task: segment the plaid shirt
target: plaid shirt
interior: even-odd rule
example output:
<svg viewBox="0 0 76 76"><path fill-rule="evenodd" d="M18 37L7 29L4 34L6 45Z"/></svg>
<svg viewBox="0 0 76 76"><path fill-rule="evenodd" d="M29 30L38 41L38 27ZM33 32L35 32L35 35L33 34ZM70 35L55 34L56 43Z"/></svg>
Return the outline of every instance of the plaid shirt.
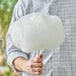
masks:
<svg viewBox="0 0 76 76"><path fill-rule="evenodd" d="M43 61L44 65L42 74L40 75L43 76L76 76L76 0L18 0L17 4L15 6L13 15L11 23L9 29L7 33L6 40L6 52L8 56L7 61L10 66L15 70L15 71L20 72L16 70L12 63L15 58L21 56L27 59L29 59L33 57L37 56L38 53L43 53L44 57ZM11 33L10 35L11 29L14 26L11 24L23 16L33 12L40 12L49 13L51 15L56 15L60 17L63 23L65 30L65 41L62 46L58 47L59 48L48 49L48 51L44 50L40 50L40 52L36 51L37 52L33 52L28 54L23 52L19 49L14 46L12 42ZM22 76L33 76L26 73L22 73Z"/></svg>

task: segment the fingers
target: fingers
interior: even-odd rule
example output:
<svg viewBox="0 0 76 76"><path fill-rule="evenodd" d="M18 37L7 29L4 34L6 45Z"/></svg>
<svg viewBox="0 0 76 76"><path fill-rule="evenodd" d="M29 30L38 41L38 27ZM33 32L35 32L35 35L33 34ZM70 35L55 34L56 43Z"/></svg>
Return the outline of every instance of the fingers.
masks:
<svg viewBox="0 0 76 76"><path fill-rule="evenodd" d="M35 62L39 62L38 63L42 62L43 59L43 55L42 54L40 55L39 56L35 58L31 58L31 61L35 63Z"/></svg>
<svg viewBox="0 0 76 76"><path fill-rule="evenodd" d="M26 69L27 67L26 72L27 72L31 74L33 74L37 75L41 74L43 67L43 62L42 64L43 57L42 53L41 55L37 56L39 57L31 58L27 63Z"/></svg>
<svg viewBox="0 0 76 76"><path fill-rule="evenodd" d="M42 73L38 71L36 72L31 73L34 75L38 75Z"/></svg>
<svg viewBox="0 0 76 76"><path fill-rule="evenodd" d="M43 64L41 63L32 63L32 67L31 67L33 75L34 74L41 74L43 68Z"/></svg>
<svg viewBox="0 0 76 76"><path fill-rule="evenodd" d="M43 67L43 63L33 63L32 62L31 67L39 68L38 67L42 68Z"/></svg>
<svg viewBox="0 0 76 76"><path fill-rule="evenodd" d="M36 72L41 72L42 70L42 68L33 68L33 71Z"/></svg>
<svg viewBox="0 0 76 76"><path fill-rule="evenodd" d="M32 68L32 73L35 74L41 74L42 73L42 69L44 68L38 67L32 67L31 70Z"/></svg>

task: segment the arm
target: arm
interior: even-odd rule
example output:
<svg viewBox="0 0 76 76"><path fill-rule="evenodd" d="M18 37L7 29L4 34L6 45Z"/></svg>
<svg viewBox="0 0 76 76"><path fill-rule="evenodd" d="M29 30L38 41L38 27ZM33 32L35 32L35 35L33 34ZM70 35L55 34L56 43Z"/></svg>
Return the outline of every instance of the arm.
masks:
<svg viewBox="0 0 76 76"><path fill-rule="evenodd" d="M24 53L19 49L14 46L12 40L10 32L11 32L11 28L14 26L12 24L18 19L27 13L25 12L24 8L25 8L22 1L24 0L18 0L17 4L15 5L13 15L10 26L7 33L6 38L6 52L8 59L7 57L7 61L11 68L15 70L16 72L17 70L15 68L14 64L13 66L13 61L19 57L24 58L25 58L26 61L28 59L28 55L30 54ZM23 10L22 8L23 6Z"/></svg>
<svg viewBox="0 0 76 76"><path fill-rule="evenodd" d="M32 74L40 74L42 70L42 56L40 56L37 58L31 58L29 61L28 58L29 54L23 52L18 48L16 48L13 44L10 32L11 32L11 29L13 25L11 24L13 23L18 19L24 15L25 15L26 11L25 13L25 10L23 10L24 8L22 4L21 5L22 2L19 3L19 1L23 1L24 0L19 0L16 5L14 9L13 17L8 31L7 33L6 40L6 53L8 57L7 60L8 64L12 67L11 68L18 72L18 71L21 72L26 72Z"/></svg>
<svg viewBox="0 0 76 76"><path fill-rule="evenodd" d="M15 65L16 69L21 71L24 72L31 74L32 74L36 75L41 74L43 66L42 59L43 61L43 55L38 56L40 57L35 57L28 60L26 60L22 57L19 57L14 60L13 64Z"/></svg>

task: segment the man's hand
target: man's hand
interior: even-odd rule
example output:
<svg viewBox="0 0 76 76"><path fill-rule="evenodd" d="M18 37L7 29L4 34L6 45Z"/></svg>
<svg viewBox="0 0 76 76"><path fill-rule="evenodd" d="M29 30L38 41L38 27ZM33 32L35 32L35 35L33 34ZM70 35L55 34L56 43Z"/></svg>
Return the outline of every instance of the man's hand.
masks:
<svg viewBox="0 0 76 76"><path fill-rule="evenodd" d="M43 61L43 55L40 55L40 56L36 58L32 58L29 60L23 65L22 64L23 68L23 72L24 71L31 74L37 74L35 75L40 74L41 74L43 66L42 59Z"/></svg>
<svg viewBox="0 0 76 76"><path fill-rule="evenodd" d="M30 60L26 60L21 58L15 60L14 63L16 67L16 68L22 70L20 71L26 72L30 74L38 75L41 74L43 67L43 62L42 64L43 56L43 55L38 56L40 57L31 58ZM19 64L19 62L20 62L20 63ZM16 66L16 65L17 65L18 66Z"/></svg>

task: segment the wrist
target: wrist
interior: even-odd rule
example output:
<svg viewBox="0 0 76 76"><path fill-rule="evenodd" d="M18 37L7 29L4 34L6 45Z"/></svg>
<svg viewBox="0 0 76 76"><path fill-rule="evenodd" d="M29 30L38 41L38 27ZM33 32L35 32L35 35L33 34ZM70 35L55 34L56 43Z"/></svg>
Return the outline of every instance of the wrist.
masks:
<svg viewBox="0 0 76 76"><path fill-rule="evenodd" d="M27 60L26 59L22 57L20 57L16 58L13 62L13 63L16 69L20 71L24 71L25 65L27 62Z"/></svg>
<svg viewBox="0 0 76 76"><path fill-rule="evenodd" d="M22 60L21 64L20 62L22 72L26 72L27 70L27 64L28 60L24 60L26 59Z"/></svg>

